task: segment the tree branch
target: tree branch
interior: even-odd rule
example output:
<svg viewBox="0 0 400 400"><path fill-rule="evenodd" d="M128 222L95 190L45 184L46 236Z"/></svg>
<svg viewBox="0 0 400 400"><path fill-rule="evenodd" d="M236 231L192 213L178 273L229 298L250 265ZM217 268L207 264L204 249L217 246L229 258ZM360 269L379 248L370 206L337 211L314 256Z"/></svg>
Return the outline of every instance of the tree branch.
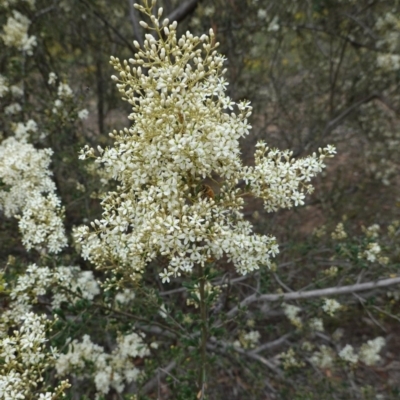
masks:
<svg viewBox="0 0 400 400"><path fill-rule="evenodd" d="M113 26L108 22L106 18L103 17L100 13L96 11L91 7L89 3L84 0L80 0L82 4L84 4L94 16L100 20L104 25L112 30L115 34L132 52L132 53L136 53L136 49L133 46L130 41L129 41Z"/></svg>
<svg viewBox="0 0 400 400"><path fill-rule="evenodd" d="M276 301L299 300L321 297L333 296L379 288L400 284L400 277L390 278L381 280L374 282L368 282L359 284L337 287L333 287L302 292L293 292L281 294L267 294L261 295L253 294L242 301L239 306L232 308L227 314L228 317L232 317L238 313L239 309L249 305L254 302L263 301Z"/></svg>
<svg viewBox="0 0 400 400"><path fill-rule="evenodd" d="M329 131L330 131L337 127L341 122L344 119L356 109L363 104L369 102L374 99L379 98L379 95L378 95L374 93L356 102L346 109L339 114L338 116L327 123L322 135L323 138Z"/></svg>
<svg viewBox="0 0 400 400"><path fill-rule="evenodd" d="M170 13L167 17L170 21L175 21L179 22L183 20L190 12L194 10L200 0L187 0Z"/></svg>

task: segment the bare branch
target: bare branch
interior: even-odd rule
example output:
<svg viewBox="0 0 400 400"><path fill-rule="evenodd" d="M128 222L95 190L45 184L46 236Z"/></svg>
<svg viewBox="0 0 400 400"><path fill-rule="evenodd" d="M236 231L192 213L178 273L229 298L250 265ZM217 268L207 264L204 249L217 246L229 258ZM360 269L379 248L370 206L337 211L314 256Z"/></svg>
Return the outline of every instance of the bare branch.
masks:
<svg viewBox="0 0 400 400"><path fill-rule="evenodd" d="M338 126L342 121L344 119L356 109L360 106L365 103L367 103L374 99L378 98L380 97L376 94L372 94L356 102L343 111L335 118L328 122L323 132L323 137L329 132Z"/></svg>
<svg viewBox="0 0 400 400"><path fill-rule="evenodd" d="M170 21L175 21L179 22L185 18L190 12L194 10L200 0L188 0L183 3L179 5L176 9L171 12L167 17Z"/></svg>
<svg viewBox="0 0 400 400"><path fill-rule="evenodd" d="M273 273L273 275L278 284L282 287L288 292L293 292L293 290L289 288L286 284L282 282L276 273Z"/></svg>
<svg viewBox="0 0 400 400"><path fill-rule="evenodd" d="M291 333L287 333L289 334L286 334L277 339L270 342L265 343L254 349L249 353L256 354L257 354L265 350L268 350L279 346L285 342L291 335Z"/></svg>
<svg viewBox="0 0 400 400"><path fill-rule="evenodd" d="M299 300L321 297L335 296L337 295L346 294L380 288L400 284L400 277L390 278L381 280L374 282L368 282L359 284L321 289L299 292L295 292L280 294L267 294L261 295L253 294L242 301L239 306L232 308L227 314L228 317L232 317L238 313L240 308L242 308L254 302L263 301L276 301Z"/></svg>
<svg viewBox="0 0 400 400"><path fill-rule="evenodd" d="M114 26L110 24L106 18L98 12L94 10L88 2L84 0L80 0L82 4L84 4L93 15L97 18L106 26L111 29L120 40L134 53L136 52L135 48L133 46Z"/></svg>
<svg viewBox="0 0 400 400"><path fill-rule="evenodd" d="M374 41L379 40L379 37L366 25L356 17L355 16L348 13L344 13L345 16L352 20L364 29L364 30Z"/></svg>
<svg viewBox="0 0 400 400"><path fill-rule="evenodd" d="M217 340L215 337L211 337L210 340L213 344L209 343L207 344L207 348L214 351L218 351L224 353L228 352L228 350L232 350L238 353L246 356L250 358L258 361L267 367L276 374L279 378L284 379L284 376L281 370L276 366L275 366L273 362L257 354L254 354L243 349L238 347L233 346L229 343ZM270 384L267 385L272 391L276 392Z"/></svg>
<svg viewBox="0 0 400 400"><path fill-rule="evenodd" d="M152 391L160 382L163 379L168 375L170 375L170 373L176 366L176 361L172 360L166 367L162 368L157 368L157 370L156 375L152 378L141 388L140 393L142 394L146 394Z"/></svg>

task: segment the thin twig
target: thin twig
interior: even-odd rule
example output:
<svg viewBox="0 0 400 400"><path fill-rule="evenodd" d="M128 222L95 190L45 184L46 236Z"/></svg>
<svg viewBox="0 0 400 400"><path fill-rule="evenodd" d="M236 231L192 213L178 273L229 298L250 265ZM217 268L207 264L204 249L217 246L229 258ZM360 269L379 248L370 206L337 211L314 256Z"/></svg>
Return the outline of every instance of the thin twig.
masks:
<svg viewBox="0 0 400 400"><path fill-rule="evenodd" d="M223 350L225 352L229 350L232 350L238 353L246 356L260 362L266 366L278 376L283 379L284 377L283 373L269 360L257 354L252 353L245 350L239 347L234 346L228 343L218 340L214 337L210 337L209 341L215 344L219 350ZM213 350L217 350L215 346L211 345L212 346L207 346Z"/></svg>
<svg viewBox="0 0 400 400"><path fill-rule="evenodd" d="M255 354L259 353L265 350L268 350L281 345L282 344L291 336L291 333L288 333L277 339L270 342L265 343L254 349L249 353Z"/></svg>
<svg viewBox="0 0 400 400"><path fill-rule="evenodd" d="M159 383L160 380L164 378L168 375L173 377L173 379L177 379L170 374L170 373L176 366L176 361L172 360L166 367L162 368L158 368L157 371L156 375L152 378L141 388L140 393L142 394L146 394L153 390Z"/></svg>
<svg viewBox="0 0 400 400"><path fill-rule="evenodd" d="M97 18L106 26L112 30L115 34L134 54L136 50L133 46L130 41L129 41L113 26L109 23L107 19L103 17L100 13L94 10L89 3L84 0L80 0L89 10L93 15Z"/></svg>

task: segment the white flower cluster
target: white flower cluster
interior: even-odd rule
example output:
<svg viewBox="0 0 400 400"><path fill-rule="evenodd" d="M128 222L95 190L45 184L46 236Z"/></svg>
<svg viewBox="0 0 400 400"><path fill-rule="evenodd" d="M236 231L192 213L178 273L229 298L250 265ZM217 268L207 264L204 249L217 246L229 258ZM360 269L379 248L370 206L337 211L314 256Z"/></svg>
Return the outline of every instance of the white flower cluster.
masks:
<svg viewBox="0 0 400 400"><path fill-rule="evenodd" d="M337 310L338 310L341 308L341 304L335 300L333 299L324 299L324 303L322 307L323 311L327 313L328 315L333 316Z"/></svg>
<svg viewBox="0 0 400 400"><path fill-rule="evenodd" d="M51 85L55 84L57 80L57 76L54 72L50 72L49 75L48 80L48 84Z"/></svg>
<svg viewBox="0 0 400 400"><path fill-rule="evenodd" d="M10 104L4 108L4 113L7 115L13 115L19 113L22 109L21 105L18 103L15 102Z"/></svg>
<svg viewBox="0 0 400 400"><path fill-rule="evenodd" d="M334 146L328 146L324 149L319 150L320 154L318 158L315 153L314 155L303 159L293 160L291 151L280 151L277 149L269 149L264 142L257 143L257 150L255 154L255 167L244 167L244 172L243 177L246 183L250 185L251 191L254 195L263 199L265 208L269 212L275 211L281 208L289 208L304 204L305 192L311 193L313 189L312 185L308 183L317 173L321 172L324 167L323 159L332 156L336 153Z"/></svg>
<svg viewBox="0 0 400 400"><path fill-rule="evenodd" d="M52 291L53 295L51 301L52 308L58 308L62 302L72 303L80 297L91 300L100 293L99 287L91 271L81 271L79 267L66 267L62 266L58 267L53 270L47 267L39 267L34 263L27 268L26 273L19 276L15 285L10 292L10 297L11 301L7 310L3 311L0 320L0 336L7 332L9 326L11 326L18 320L20 315L31 311L35 302L39 296L44 296L47 292Z"/></svg>
<svg viewBox="0 0 400 400"><path fill-rule="evenodd" d="M135 367L133 360L136 358L144 358L150 354L149 350L144 343L141 337L135 333L131 333L126 335L122 335L117 338L117 346L110 354L104 352L104 348L91 342L89 335L84 336L82 342L75 340L70 343L67 353L59 356L56 363L56 369L59 376L64 376L68 374L73 374L77 379L89 378L93 379L97 390L98 394L107 394L113 387L119 394L123 391L126 385L136 380L140 373L139 369Z"/></svg>
<svg viewBox="0 0 400 400"><path fill-rule="evenodd" d="M339 357L345 361L351 363L351 364L355 364L357 363L359 359L358 355L354 352L354 347L348 344L339 352Z"/></svg>
<svg viewBox="0 0 400 400"><path fill-rule="evenodd" d="M15 124L14 128L15 138L19 141L23 142L27 142L29 137L29 132L37 132L38 128L37 124L34 120L30 119L30 121L29 119L25 125L23 122L19 122Z"/></svg>
<svg viewBox="0 0 400 400"><path fill-rule="evenodd" d="M17 98L22 97L24 93L23 88L17 85L12 85L11 87L10 85L10 90L13 96Z"/></svg>
<svg viewBox="0 0 400 400"><path fill-rule="evenodd" d="M86 119L88 118L89 112L87 109L83 109L78 112L78 118L82 120Z"/></svg>
<svg viewBox="0 0 400 400"><path fill-rule="evenodd" d="M53 114L60 114L64 116L67 116L67 112L64 105L64 102L67 101L73 97L73 92L69 85L66 83L60 82L57 89L57 98L54 102L54 106L52 110ZM48 83L53 85L56 81L57 77L54 73L50 73L49 75L49 79Z"/></svg>
<svg viewBox="0 0 400 400"><path fill-rule="evenodd" d="M33 51L33 47L36 46L36 36L28 36L28 31L31 21L26 17L17 11L13 9L13 16L8 17L7 24L3 28L3 32L0 36L3 40L6 46L10 47L14 47L20 50L25 52L29 55L32 55Z"/></svg>
<svg viewBox="0 0 400 400"><path fill-rule="evenodd" d="M338 354L339 358L350 364L355 365L360 361L369 366L376 364L380 359L379 353L385 344L385 339L381 337L375 338L362 345L358 354L357 354L352 346L348 343ZM321 346L319 351L314 353L311 361L320 368L328 368L332 366L336 357L333 349L326 346Z"/></svg>
<svg viewBox="0 0 400 400"><path fill-rule="evenodd" d="M355 353L353 346L347 344L339 353L339 357L345 361L352 364L356 364L360 361L369 366L376 364L381 358L379 353L385 344L385 339L381 337L378 337L372 340L368 340L367 343L363 344L360 349L359 354Z"/></svg>
<svg viewBox="0 0 400 400"><path fill-rule="evenodd" d="M319 348L319 351L314 352L310 360L313 364L322 369L330 368L333 364L335 359L335 354L333 350L329 347L325 345L321 345Z"/></svg>
<svg viewBox="0 0 400 400"><path fill-rule="evenodd" d="M19 222L19 228L22 235L22 241L25 247L29 250L35 246L46 247L50 253L59 253L61 249L67 245L67 239L65 235L64 226L62 221L63 211L60 199L53 193L48 193L45 197L42 193L34 192L28 197L24 207L20 216L18 216Z"/></svg>
<svg viewBox="0 0 400 400"><path fill-rule="evenodd" d="M46 391L41 386L43 379L43 374L50 366L54 365L55 359L57 355L54 351L50 352L45 348L46 338L46 332L49 328L49 323L44 316L40 316L33 313L28 313L19 317L18 322L21 324L19 330L14 330L12 334L0 340L0 399L11 400L31 398L32 395L37 395L39 399L46 399L51 400L63 397L64 391L70 386L67 381L62 381L52 392Z"/></svg>
<svg viewBox="0 0 400 400"><path fill-rule="evenodd" d="M342 240L347 238L347 234L345 230L344 231L344 227L343 223L339 223L331 234L332 239L337 240Z"/></svg>
<svg viewBox="0 0 400 400"><path fill-rule="evenodd" d="M69 98L73 96L73 92L69 85L67 83L63 83L61 82L58 87L57 92L59 98Z"/></svg>
<svg viewBox="0 0 400 400"><path fill-rule="evenodd" d="M400 69L400 55L398 54L393 54L387 53L385 54L379 54L377 57L377 66L382 69L388 71L396 71Z"/></svg>
<svg viewBox="0 0 400 400"><path fill-rule="evenodd" d="M363 225L362 230L368 238L375 239L379 237L380 226L378 224L374 224L366 228Z"/></svg>
<svg viewBox="0 0 400 400"><path fill-rule="evenodd" d="M379 244L377 243L369 243L367 246L366 250L362 253L360 258L364 258L369 261L371 262L375 262L377 259L377 258L381 251L381 248Z"/></svg>
<svg viewBox="0 0 400 400"><path fill-rule="evenodd" d="M375 364L381 359L379 353L386 343L384 338L378 337L372 340L368 340L367 343L363 344L360 349L359 356L361 361L365 363L366 365L370 366Z"/></svg>
<svg viewBox="0 0 400 400"><path fill-rule="evenodd" d="M135 293L131 290L126 288L122 290L122 292L117 293L115 297L115 301L121 304L127 304L135 298Z"/></svg>
<svg viewBox="0 0 400 400"><path fill-rule="evenodd" d="M256 347L259 343L261 336L259 332L260 331L251 331L247 333L241 332L239 336L239 340L237 340L233 342L233 346L240 348L247 349L251 349Z"/></svg>
<svg viewBox="0 0 400 400"><path fill-rule="evenodd" d="M297 327L300 328L302 327L302 321L300 317L297 315L301 312L301 308L299 307L288 304L284 304L282 305L284 313L291 323Z"/></svg>
<svg viewBox="0 0 400 400"><path fill-rule="evenodd" d="M161 21L162 8L155 17L150 9L135 5L152 20L152 27L142 20L142 27L156 31L158 40L151 34L146 34L143 48L135 41L138 52L127 62L111 56L111 63L119 73L119 78L113 77L123 98L132 105L133 113L128 117L134 122L130 128L109 135L115 139L114 147L106 149L98 148L100 154L97 158L119 183L117 191L109 193L102 202L104 212L101 220L93 221L94 233L87 226L76 229L76 237L82 244L82 255L101 268L118 268L133 279L139 278L146 265L160 255L169 260L169 266L160 274L164 283L184 272L191 272L195 266L227 256L240 274L246 274L264 265L269 266L278 249L274 237L255 234L241 212L244 203L243 196L249 193L263 197L268 211L303 203L304 191L312 191L307 181L324 167L322 159L334 153L332 146L304 160L291 161L289 152L269 151L263 143L259 145L256 155L256 168L243 167L240 158L239 139L248 134L250 127L247 120L251 113L249 102L234 103L225 93L227 84L223 77L224 56L217 54L214 33L197 37L188 32L178 39L176 35L177 22ZM80 158L94 157L94 150L87 147L82 150ZM249 186L243 190L237 187L240 180L245 180ZM213 188L206 184L206 178L213 181ZM239 113L232 111L235 106Z"/></svg>
<svg viewBox="0 0 400 400"><path fill-rule="evenodd" d="M309 322L309 328L313 331L318 332L322 332L324 331L324 327L322 319L318 318L311 318Z"/></svg>
<svg viewBox="0 0 400 400"><path fill-rule="evenodd" d="M5 215L9 217L19 215L19 227L23 237L23 243L29 251L33 246L46 247L50 252L57 253L68 244L62 221L63 211L59 198L55 194L55 184L50 178L51 173L48 168L51 160L52 150L48 149L40 150L35 149L32 145L15 139L13 136L0 143L0 178L6 187L0 191L0 210L4 210ZM21 135L29 129L35 129L35 124L27 122L27 125L18 125L17 129Z"/></svg>
<svg viewBox="0 0 400 400"><path fill-rule="evenodd" d="M294 368L300 368L305 366L304 362L303 362L297 358L296 354L293 348L291 348L286 352L280 353L278 356L281 362L283 368L286 370Z"/></svg>

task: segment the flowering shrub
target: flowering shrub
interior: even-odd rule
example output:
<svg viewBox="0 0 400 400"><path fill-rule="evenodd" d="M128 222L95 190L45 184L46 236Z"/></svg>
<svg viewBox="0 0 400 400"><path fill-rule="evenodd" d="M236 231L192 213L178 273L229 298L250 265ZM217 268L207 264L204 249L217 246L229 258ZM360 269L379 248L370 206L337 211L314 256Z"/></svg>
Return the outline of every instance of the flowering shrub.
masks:
<svg viewBox="0 0 400 400"><path fill-rule="evenodd" d="M135 123L128 129L110 134L115 141L114 147L104 150L100 148L96 162L103 164L120 184L118 192L110 192L103 200L103 219L94 221L95 233L90 233L88 227L80 227L75 235L82 244L83 255L100 267L110 266L113 271L128 275L135 280L142 274L146 265L160 255L169 258L169 264L160 274L164 282L194 269L195 265L205 266L208 261L216 261L226 255L239 273L244 274L257 270L260 265L269 266L270 260L278 251L274 237L253 234L250 224L244 220L241 211L244 203L243 196L252 195L263 198L267 211L303 204L304 192L311 192L310 178L322 171L324 158L336 152L331 145L318 154L298 161L291 160L291 153L268 148L263 142L258 144L255 167L244 167L239 158L239 139L249 132L247 119L252 113L248 102L237 103L238 115L231 111L236 105L225 93L226 82L223 78L223 57L216 53L213 30L209 36L194 37L188 32L178 40L176 36L176 23L162 22L157 17L151 16L150 9L138 6L153 21L155 34L166 38L156 40L151 34L147 34L143 49L135 42L139 50L134 59L122 62L113 56L110 61L121 77L114 77L120 92L132 106L133 112L129 117ZM84 148L81 159L94 155L94 149ZM238 181L245 181L245 189L237 188ZM148 76L142 72L142 67L149 69ZM207 184L208 180L215 185L214 189Z"/></svg>
<svg viewBox="0 0 400 400"><path fill-rule="evenodd" d="M215 30L224 35L212 19L218 10L213 5L199 5L196 12L213 25L208 35L181 31L176 21L186 1L173 12L155 8L155 2L144 1L130 10L131 27L125 28L126 9L118 0L112 10L102 1L51 4L41 1L10 0L1 2L0 39L5 48L0 86L0 223L5 227L1 255L4 268L0 275L0 399L115 398L158 399L255 398L291 398L311 389L318 396L334 382L344 383L338 394L349 399L347 384L360 399L370 373L391 371L392 341L387 320L396 320L399 291L385 289L398 284L399 223L363 226L357 231L346 216L319 226L296 247L291 238L282 234L290 208L302 206L302 213L310 207L306 196L315 190L310 180L323 173L323 183L331 179L324 172L326 159L337 153L333 145L319 148L328 135L313 141L299 128L298 137L317 150L304 158L266 144L264 136L250 135L253 107L225 80L227 59L218 52ZM394 13L376 20L376 29L382 33L381 54L374 54L376 65L386 71L396 70L393 29L397 35ZM131 110L125 127L122 110L116 115L115 101L103 80L103 53L127 54L122 45L132 53L110 60L118 92ZM260 4L252 18L276 39L287 27L279 14L274 15ZM246 137L256 136L254 163L241 146ZM391 159L387 162L394 167L387 174L378 167L376 176L388 183L397 167ZM293 4L287 14L297 22L303 19ZM136 38L133 45L123 37L133 28ZM72 27L68 35L60 34L57 24ZM388 393L391 382L385 389L377 385L373 394ZM198 29L202 22L195 17L188 23ZM236 57L230 57L229 71L235 70ZM255 204L263 204L265 210L253 212ZM64 47L76 50L66 59ZM109 138L99 135L112 126ZM75 40L87 30L87 40ZM256 128L260 129L259 114L254 119ZM88 82L97 88L94 96ZM371 127L377 133L383 125ZM273 133L267 142L277 141ZM140 12L145 21L136 20Z"/></svg>

